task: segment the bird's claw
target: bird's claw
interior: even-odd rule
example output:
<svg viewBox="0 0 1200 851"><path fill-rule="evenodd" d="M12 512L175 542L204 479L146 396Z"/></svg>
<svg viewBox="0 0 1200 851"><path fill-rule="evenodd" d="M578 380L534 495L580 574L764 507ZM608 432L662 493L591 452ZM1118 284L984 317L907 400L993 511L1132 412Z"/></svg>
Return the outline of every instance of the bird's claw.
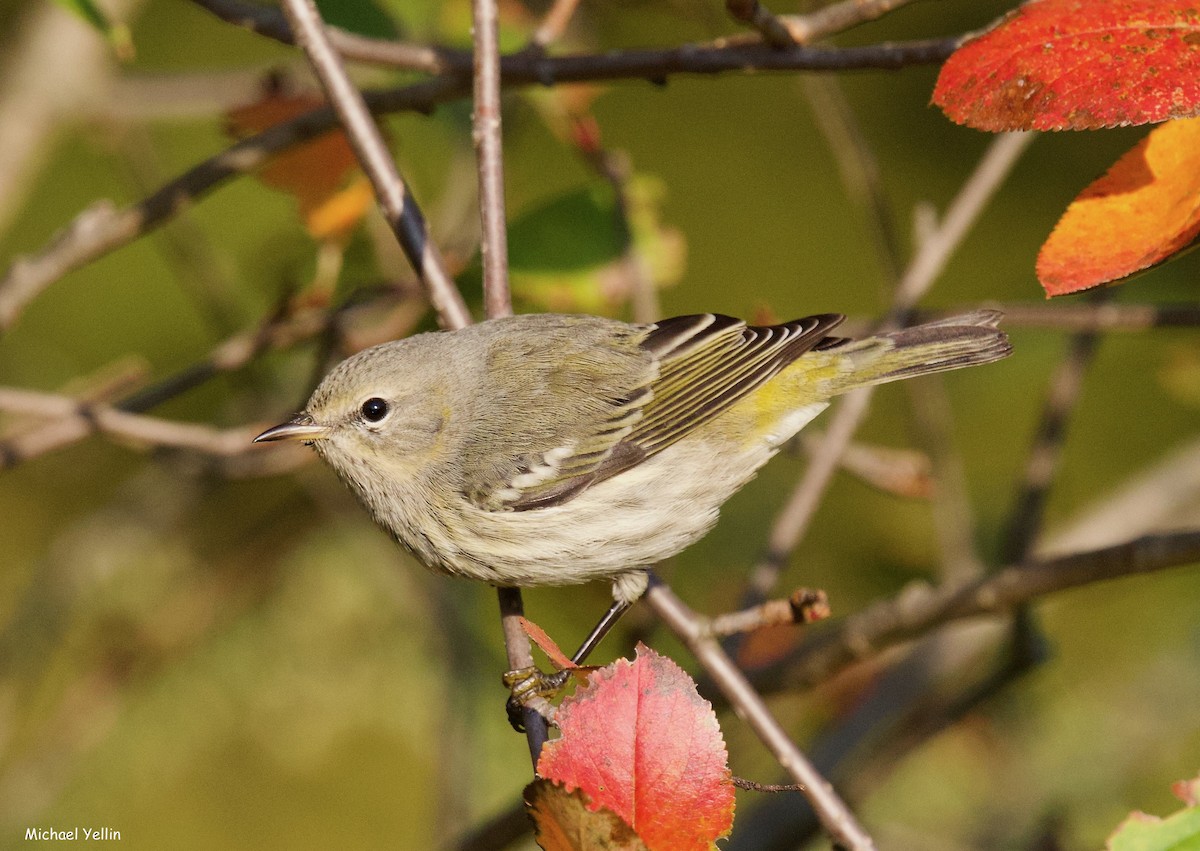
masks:
<svg viewBox="0 0 1200 851"><path fill-rule="evenodd" d="M502 678L503 683L511 691L506 705L506 709L510 724L518 732L524 732L523 711L532 702L537 699L549 699L555 696L565 684L570 674L569 670L563 670L549 675L534 666L507 671Z"/></svg>

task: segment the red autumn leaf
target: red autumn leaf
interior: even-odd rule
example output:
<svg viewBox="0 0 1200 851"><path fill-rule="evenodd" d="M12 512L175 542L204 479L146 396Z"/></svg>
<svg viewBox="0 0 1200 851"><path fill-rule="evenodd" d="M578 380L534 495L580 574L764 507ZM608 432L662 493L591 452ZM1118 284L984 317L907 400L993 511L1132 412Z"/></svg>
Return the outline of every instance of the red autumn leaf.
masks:
<svg viewBox="0 0 1200 851"><path fill-rule="evenodd" d="M1037 274L1048 296L1071 293L1119 279L1159 263L1190 245L1200 233L1200 118L1168 122L1158 127L1116 162L1105 175L1090 185L1071 204L1039 252Z"/></svg>
<svg viewBox="0 0 1200 851"><path fill-rule="evenodd" d="M963 45L943 66L932 99L954 121L985 131L1087 129L1156 122L1200 115L1200 7L1183 0L1033 0L1013 12L991 30Z"/></svg>
<svg viewBox="0 0 1200 851"><path fill-rule="evenodd" d="M713 709L697 692L694 683L674 662L639 644L636 661L620 660L593 674L588 684L562 703L556 719L562 735L544 747L538 766L538 776L564 784L568 791L579 788L589 797L591 809L606 807L626 821L652 850L710 849L716 839L727 834L732 825L734 798L725 748Z"/></svg>
<svg viewBox="0 0 1200 851"><path fill-rule="evenodd" d="M527 809L535 824L535 840L544 851L647 851L647 847L630 826L610 810L590 806L586 795L579 788L571 792L544 779L535 781L527 786L524 793Z"/></svg>
<svg viewBox="0 0 1200 851"><path fill-rule="evenodd" d="M365 178L356 168L356 159L345 136L340 132L330 132L283 151L270 159L258 172L259 179L268 186L291 194L296 198L306 228L315 239L342 239L349 235L373 203L373 192ZM227 114L228 129L231 135L242 137L262 131L321 106L323 102L320 98L307 94L289 95L272 88L259 101L230 110Z"/></svg>

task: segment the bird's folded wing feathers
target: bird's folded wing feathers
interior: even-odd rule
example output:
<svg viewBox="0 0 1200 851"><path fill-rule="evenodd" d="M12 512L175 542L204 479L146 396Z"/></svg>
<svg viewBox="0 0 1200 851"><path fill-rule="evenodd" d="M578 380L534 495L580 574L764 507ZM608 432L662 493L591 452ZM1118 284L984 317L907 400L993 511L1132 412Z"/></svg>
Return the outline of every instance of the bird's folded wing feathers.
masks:
<svg viewBox="0 0 1200 851"><path fill-rule="evenodd" d="M843 318L830 313L769 327L754 327L727 316L704 314L668 319L647 328L608 323L551 329L540 351L495 352L491 369L506 368L505 358L519 359L528 379L518 391L483 403L505 405L514 428L508 434L475 434L463 450L464 492L474 503L491 510L530 510L565 503L592 484L635 466L728 409L805 352L817 347ZM641 335L625 337L624 328Z"/></svg>

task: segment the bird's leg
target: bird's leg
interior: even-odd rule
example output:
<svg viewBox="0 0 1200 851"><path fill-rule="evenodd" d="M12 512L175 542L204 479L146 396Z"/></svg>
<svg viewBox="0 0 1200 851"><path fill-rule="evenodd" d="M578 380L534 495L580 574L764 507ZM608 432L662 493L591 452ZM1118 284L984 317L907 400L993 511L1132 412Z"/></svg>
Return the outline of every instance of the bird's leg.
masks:
<svg viewBox="0 0 1200 851"><path fill-rule="evenodd" d="M535 667L506 672L503 679L511 694L506 707L510 722L519 731L520 708L526 700L534 696L549 697L558 692L565 684L571 673L570 667L551 674L545 674ZM574 665L581 665L627 610L631 607L631 603L616 599L593 628L570 659Z"/></svg>
<svg viewBox="0 0 1200 851"><path fill-rule="evenodd" d="M627 610L631 607L631 603L619 600L615 600L591 631L571 658L572 664L581 665Z"/></svg>

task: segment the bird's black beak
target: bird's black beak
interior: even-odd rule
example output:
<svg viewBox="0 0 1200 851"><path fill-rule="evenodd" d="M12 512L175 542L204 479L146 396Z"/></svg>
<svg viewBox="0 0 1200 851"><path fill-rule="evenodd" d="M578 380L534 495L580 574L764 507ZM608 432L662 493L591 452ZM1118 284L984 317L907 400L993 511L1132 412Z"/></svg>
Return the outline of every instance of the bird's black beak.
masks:
<svg viewBox="0 0 1200 851"><path fill-rule="evenodd" d="M300 414L287 422L268 429L254 438L253 443L262 442L292 440L310 442L328 437L330 431L329 427L315 424L310 416L306 414Z"/></svg>

